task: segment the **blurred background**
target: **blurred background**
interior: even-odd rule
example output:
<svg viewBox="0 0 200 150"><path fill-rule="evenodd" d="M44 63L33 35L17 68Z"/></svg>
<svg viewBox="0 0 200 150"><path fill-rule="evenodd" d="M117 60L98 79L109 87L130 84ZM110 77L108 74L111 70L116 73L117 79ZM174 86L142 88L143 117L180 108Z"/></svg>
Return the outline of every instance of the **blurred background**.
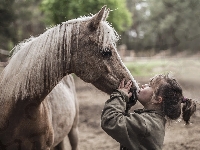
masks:
<svg viewBox="0 0 200 150"><path fill-rule="evenodd" d="M198 0L187 1L183 0L108 0L31 0L0 0L0 49L9 51L19 42L31 36L37 36L45 31L47 28L68 20L91 14L95 14L103 5L107 5L112 11L110 12L108 20L119 34L121 35L121 39L118 43L118 45L123 45L128 50L134 51L138 56L140 52L145 52L151 55L166 50L170 50L172 54L182 51L187 51L188 54L200 51L200 28L200 1Z"/></svg>
<svg viewBox="0 0 200 150"><path fill-rule="evenodd" d="M200 62L199 58L200 54L200 0L193 0L189 1L183 0L0 0L0 73L6 65L13 47L20 42L32 36L38 36L44 32L49 28L68 20L97 13L105 4L111 11L107 20L115 29L120 36L117 46L118 51L123 61L137 81L142 84L148 82L149 78L157 74L170 72L179 81L183 88L185 96L193 98L197 103L197 111L191 120L192 124L189 126L184 126L184 122L181 121L181 117L178 121L168 123L166 129L166 133L164 145L164 150L169 150L173 149L182 150L198 150L200 146L200 130L198 126L200 122L199 106L200 88ZM100 117L104 102L110 97L99 91L91 85L84 82L74 75L76 84L77 94L80 104L80 119L79 123L80 137L80 150L102 150L106 149L113 150L119 150L119 144L104 133L100 127ZM139 103L134 107L140 107Z"/></svg>

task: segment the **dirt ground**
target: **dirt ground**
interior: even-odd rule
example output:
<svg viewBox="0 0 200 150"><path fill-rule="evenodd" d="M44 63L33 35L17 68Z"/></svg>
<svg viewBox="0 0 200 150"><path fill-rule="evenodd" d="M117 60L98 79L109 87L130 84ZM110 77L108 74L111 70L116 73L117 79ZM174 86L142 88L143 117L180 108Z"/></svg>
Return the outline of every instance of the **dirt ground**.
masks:
<svg viewBox="0 0 200 150"><path fill-rule="evenodd" d="M79 98L80 112L80 119L79 123L80 141L79 145L81 150L119 150L119 143L118 143L110 137L101 129L100 124L100 117L102 109L103 109L104 103L109 97L108 95L103 93L90 84L84 82L77 77L75 78L78 100ZM198 104L197 107L198 111L195 114L191 119L192 124L186 127L180 117L177 121L168 121L166 128L166 133L165 137L163 150L200 150L200 130L199 126L200 122L200 109ZM194 82L183 80L179 80L180 83L185 91L185 95L189 96L196 99L200 96L199 88L200 84L199 82ZM135 79L140 83L148 83L149 78L143 78ZM141 104L137 103L134 109L140 107L142 108Z"/></svg>

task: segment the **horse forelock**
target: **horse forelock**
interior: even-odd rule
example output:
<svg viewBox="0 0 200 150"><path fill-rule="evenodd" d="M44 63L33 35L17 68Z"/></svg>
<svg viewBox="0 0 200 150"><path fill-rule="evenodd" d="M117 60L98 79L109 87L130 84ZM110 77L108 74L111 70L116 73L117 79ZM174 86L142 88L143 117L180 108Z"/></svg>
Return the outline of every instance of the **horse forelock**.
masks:
<svg viewBox="0 0 200 150"><path fill-rule="evenodd" d="M100 34L100 38L101 38L100 40L102 41L103 45L102 44L103 49L104 49L110 45L111 43L116 49L116 43L119 39L119 36L112 26L106 21L102 21L100 24L100 31L101 29Z"/></svg>
<svg viewBox="0 0 200 150"><path fill-rule="evenodd" d="M102 21L100 22L98 30L100 31L98 36L100 37L96 39L100 41L96 41L99 43L103 43L102 47L105 48L110 44L114 44L112 45L116 46L116 42L120 39L120 37L113 27L112 26L108 21L106 21L107 16L109 12L109 10L106 10L103 19L102 17ZM63 23L67 24L81 24L81 22L84 22L91 21L91 19L95 16L91 14L90 16L83 16L76 19L73 19Z"/></svg>

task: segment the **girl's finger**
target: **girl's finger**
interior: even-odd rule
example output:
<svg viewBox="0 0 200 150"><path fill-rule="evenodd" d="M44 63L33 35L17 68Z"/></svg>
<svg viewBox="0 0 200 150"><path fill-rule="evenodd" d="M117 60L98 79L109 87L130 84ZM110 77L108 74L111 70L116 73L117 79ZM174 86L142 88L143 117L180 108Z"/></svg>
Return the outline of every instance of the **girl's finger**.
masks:
<svg viewBox="0 0 200 150"><path fill-rule="evenodd" d="M129 88L131 88L133 83L132 84L132 80L129 85Z"/></svg>
<svg viewBox="0 0 200 150"><path fill-rule="evenodd" d="M132 95L132 92L129 92L128 95L129 99Z"/></svg>
<svg viewBox="0 0 200 150"><path fill-rule="evenodd" d="M130 85L132 85L132 81L130 79L127 84Z"/></svg>
<svg viewBox="0 0 200 150"><path fill-rule="evenodd" d="M120 81L118 88L121 88L121 83Z"/></svg>
<svg viewBox="0 0 200 150"><path fill-rule="evenodd" d="M125 79L124 77L121 83L121 88L125 87L124 86Z"/></svg>
<svg viewBox="0 0 200 150"><path fill-rule="evenodd" d="M124 84L125 78L122 78L124 79L120 82L119 87L119 88L123 88L124 86Z"/></svg>
<svg viewBox="0 0 200 150"><path fill-rule="evenodd" d="M126 85L126 86L124 87L129 88L132 86L132 82L133 81L129 80Z"/></svg>

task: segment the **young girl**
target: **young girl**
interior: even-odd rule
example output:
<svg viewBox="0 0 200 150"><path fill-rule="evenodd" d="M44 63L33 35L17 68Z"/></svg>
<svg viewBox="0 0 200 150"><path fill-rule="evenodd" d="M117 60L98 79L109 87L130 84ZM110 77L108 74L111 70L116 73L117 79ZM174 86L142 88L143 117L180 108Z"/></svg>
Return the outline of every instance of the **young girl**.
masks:
<svg viewBox="0 0 200 150"><path fill-rule="evenodd" d="M164 138L165 132L165 127L166 121L165 116L173 120L179 118L181 113L181 103L183 103L182 111L183 113L183 119L188 125L189 123L190 117L196 109L196 105L191 99L183 98L182 90L180 86L175 79L172 78L167 75L157 75L150 80L149 84L143 85L139 92L138 96L138 100L144 107L143 109L135 110L134 113L129 113L128 115L125 113L126 105L132 95L130 89L133 82L129 81L125 84L123 79L117 90L111 94L110 99L106 102L101 118L101 125L103 130L109 135L121 144L120 150L161 150L163 145Z"/></svg>

